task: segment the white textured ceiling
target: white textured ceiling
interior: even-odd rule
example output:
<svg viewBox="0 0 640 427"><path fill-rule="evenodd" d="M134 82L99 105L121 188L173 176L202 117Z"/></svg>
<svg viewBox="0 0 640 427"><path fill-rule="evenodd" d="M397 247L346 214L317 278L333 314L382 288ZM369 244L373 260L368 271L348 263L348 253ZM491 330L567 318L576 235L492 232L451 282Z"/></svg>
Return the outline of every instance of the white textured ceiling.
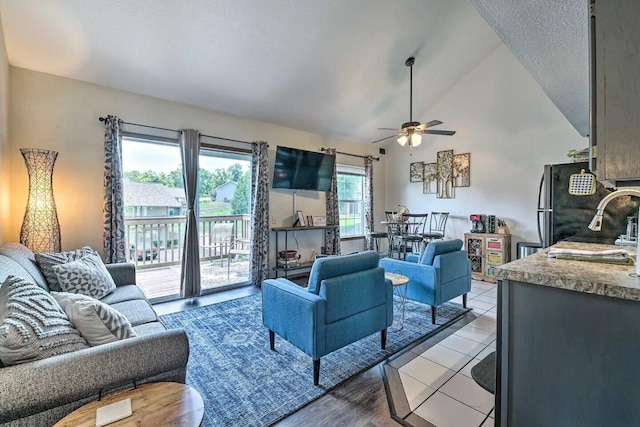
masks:
<svg viewBox="0 0 640 427"><path fill-rule="evenodd" d="M454 128L455 117L424 117L424 113L448 90L500 44L498 37L473 7L465 0L102 0L0 0L0 11L9 61L11 65L197 106L211 110L360 142L367 142L385 136L377 127L398 127L409 118L409 72L403 61L414 54L414 119L421 121L439 119L446 123L440 129Z"/></svg>
<svg viewBox="0 0 640 427"><path fill-rule="evenodd" d="M524 66L558 108L582 136L588 135L589 127L588 22L588 0L469 0L474 6L505 44Z"/></svg>

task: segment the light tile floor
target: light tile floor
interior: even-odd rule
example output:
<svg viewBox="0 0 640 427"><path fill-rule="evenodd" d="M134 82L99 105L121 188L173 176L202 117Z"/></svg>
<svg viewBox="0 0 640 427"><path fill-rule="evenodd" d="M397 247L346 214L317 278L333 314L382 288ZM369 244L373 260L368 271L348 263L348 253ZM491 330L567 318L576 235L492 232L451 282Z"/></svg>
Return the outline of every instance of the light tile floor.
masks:
<svg viewBox="0 0 640 427"><path fill-rule="evenodd" d="M471 368L491 352L495 350L497 289L495 284L472 280L472 289L468 296L468 305L477 318L422 353L399 368L399 374L406 397L412 412L432 425L439 427L451 426L458 427L481 427L493 425L494 395L481 388L471 377Z"/></svg>

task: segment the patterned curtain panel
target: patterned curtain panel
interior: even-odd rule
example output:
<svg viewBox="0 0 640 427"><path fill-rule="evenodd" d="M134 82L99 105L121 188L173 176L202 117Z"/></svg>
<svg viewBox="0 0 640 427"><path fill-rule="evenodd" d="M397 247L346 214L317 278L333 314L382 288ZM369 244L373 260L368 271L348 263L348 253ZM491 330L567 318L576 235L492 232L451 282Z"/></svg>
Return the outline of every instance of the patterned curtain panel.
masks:
<svg viewBox="0 0 640 427"><path fill-rule="evenodd" d="M192 129L180 130L180 148L183 167L183 176L186 200L187 205L185 239L181 269L181 283L180 294L182 298L196 297L200 295L201 289L200 261L199 256L198 225L198 216L195 208L197 200L197 190L199 166L200 138L200 133Z"/></svg>
<svg viewBox="0 0 640 427"><path fill-rule="evenodd" d="M364 208L366 221L365 222L365 249L370 250L374 250L374 242L370 235L374 228L374 218L373 214L374 210L373 183L373 157L369 155L364 157Z"/></svg>
<svg viewBox="0 0 640 427"><path fill-rule="evenodd" d="M104 186L104 203L103 207L104 221L103 239L105 263L111 263L126 262L126 230L124 216L123 174L122 157L122 121L115 116L108 115L105 121L105 141L104 145L105 157Z"/></svg>
<svg viewBox="0 0 640 427"><path fill-rule="evenodd" d="M269 185L267 155L267 150L268 146L266 142L254 142L252 149L251 197L251 240L250 263L250 274L249 278L251 283L256 286L260 286L263 280L267 279L269 267Z"/></svg>
<svg viewBox="0 0 640 427"><path fill-rule="evenodd" d="M326 221L327 225L339 225L339 211L337 185L337 166L334 164L333 176L330 190L326 192ZM326 248L326 253L329 255L335 255L340 254L340 234L339 227L337 227L325 230ZM336 149L334 148L327 149L327 154L334 155L336 154Z"/></svg>

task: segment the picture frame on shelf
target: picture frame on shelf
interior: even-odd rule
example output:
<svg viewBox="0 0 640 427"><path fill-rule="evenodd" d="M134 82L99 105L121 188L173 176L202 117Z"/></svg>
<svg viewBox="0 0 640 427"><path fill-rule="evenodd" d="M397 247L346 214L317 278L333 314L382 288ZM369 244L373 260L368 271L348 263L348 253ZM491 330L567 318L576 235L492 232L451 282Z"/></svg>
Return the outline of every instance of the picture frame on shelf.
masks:
<svg viewBox="0 0 640 427"><path fill-rule="evenodd" d="M298 210L297 212L296 210L296 218L294 222L294 227L304 227L307 225L305 221L305 218L302 211Z"/></svg>
<svg viewBox="0 0 640 427"><path fill-rule="evenodd" d="M326 216L316 216L314 217L313 218L313 226L326 226Z"/></svg>
<svg viewBox="0 0 640 427"><path fill-rule="evenodd" d="M307 215L307 226L311 227L312 225L313 227L313 216L309 215Z"/></svg>

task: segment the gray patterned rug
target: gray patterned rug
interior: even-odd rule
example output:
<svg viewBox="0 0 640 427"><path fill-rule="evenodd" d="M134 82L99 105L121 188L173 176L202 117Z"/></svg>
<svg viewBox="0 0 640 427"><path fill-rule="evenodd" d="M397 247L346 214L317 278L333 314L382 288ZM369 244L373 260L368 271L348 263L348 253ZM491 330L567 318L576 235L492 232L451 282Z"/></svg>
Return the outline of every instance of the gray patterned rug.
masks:
<svg viewBox="0 0 640 427"><path fill-rule="evenodd" d="M188 366L187 383L199 391L206 405L203 426L266 426L277 422L356 374L371 367L423 337L449 324L468 310L455 303L446 303L438 308L436 326L430 323L430 306L408 301L406 307L404 327L400 332L388 333L386 350L380 350L380 335L377 333L321 358L320 386L313 386L312 359L280 337L276 337L276 352L269 351L268 331L262 324L262 307L261 294L250 296L168 315L161 316L160 320L169 328L185 328L190 339L190 357Z"/></svg>

